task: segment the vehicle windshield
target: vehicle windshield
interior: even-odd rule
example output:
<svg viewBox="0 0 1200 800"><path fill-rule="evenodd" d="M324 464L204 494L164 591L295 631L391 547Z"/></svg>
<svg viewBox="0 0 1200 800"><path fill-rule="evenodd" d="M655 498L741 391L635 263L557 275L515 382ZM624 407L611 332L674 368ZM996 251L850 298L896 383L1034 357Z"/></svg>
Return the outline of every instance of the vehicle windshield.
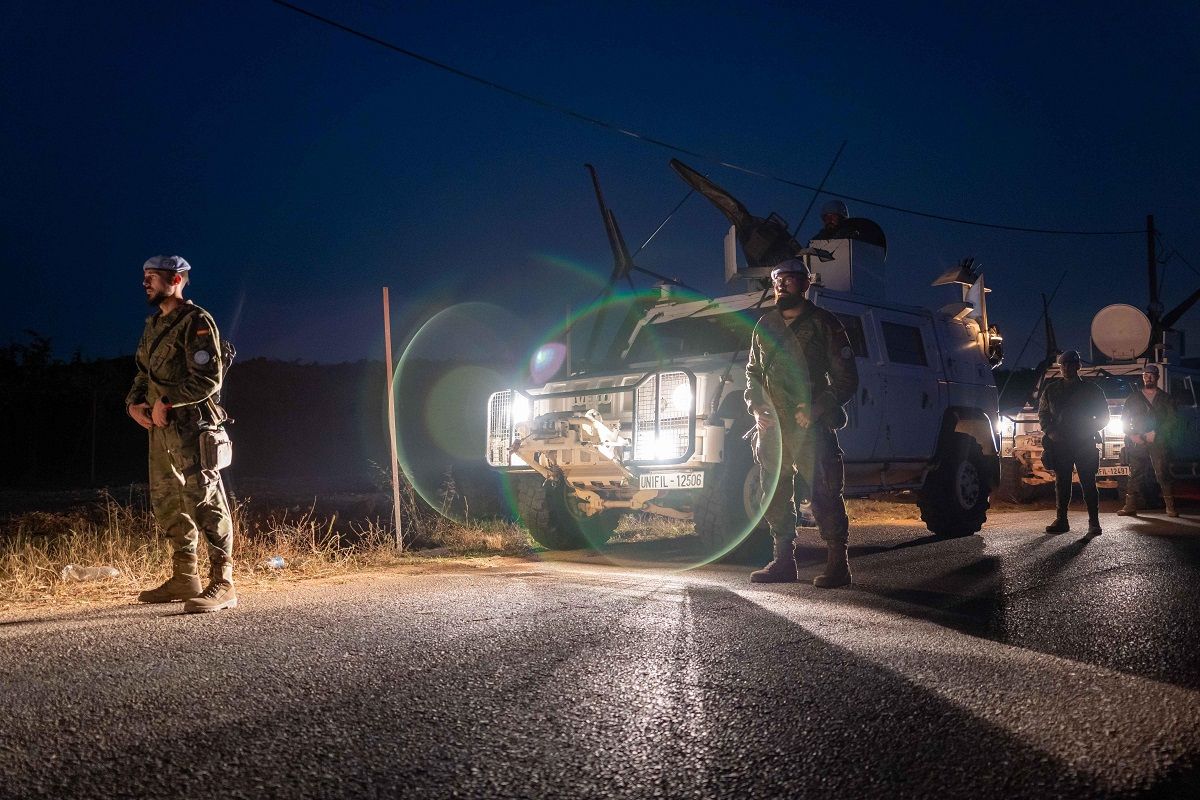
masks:
<svg viewBox="0 0 1200 800"><path fill-rule="evenodd" d="M678 358L730 353L737 351L746 352L755 320L764 312L758 309L753 312L735 312L683 318L644 326L633 343L626 360L631 363L669 360Z"/></svg>
<svg viewBox="0 0 1200 800"><path fill-rule="evenodd" d="M1110 400L1126 398L1141 381L1140 376L1136 375L1123 376L1101 375L1091 375L1086 378L1101 388L1106 398Z"/></svg>

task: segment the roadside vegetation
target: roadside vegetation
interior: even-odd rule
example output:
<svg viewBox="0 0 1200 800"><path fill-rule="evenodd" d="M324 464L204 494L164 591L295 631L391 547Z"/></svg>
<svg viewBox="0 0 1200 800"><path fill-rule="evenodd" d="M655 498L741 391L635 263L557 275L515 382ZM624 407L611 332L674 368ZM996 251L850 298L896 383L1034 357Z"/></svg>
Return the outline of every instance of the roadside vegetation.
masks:
<svg viewBox="0 0 1200 800"><path fill-rule="evenodd" d="M315 506L263 509L248 499L233 506L237 546L235 575L239 586L263 589L279 582L318 578L448 558L494 555L528 556L537 548L522 526L498 519L453 521L424 505L407 489L402 500L404 550L398 548L394 528L389 519L347 519L315 511ZM169 574L169 541L158 532L151 512L106 494L97 502L70 511L17 513L0 524L0 611L33 605L69 605L105 599L126 599L165 580ZM626 515L613 538L613 543L630 543L692 535L691 523L641 515ZM916 506L900 499L848 501L851 521L860 523L909 522L919 518ZM83 567L112 566L120 573L112 579L78 582L64 579L61 572L68 563ZM284 568L270 566L273 558L283 558ZM201 546L201 571L206 569L203 542Z"/></svg>
<svg viewBox="0 0 1200 800"><path fill-rule="evenodd" d="M517 525L500 521L452 522L429 510L409 514L403 521L405 546L401 552L390 520L343 521L336 515L318 516L312 510L255 512L250 502L240 502L233 509L236 537L236 581L248 587L382 568L434 558L488 554L520 555L533 551L527 533ZM170 542L158 532L152 513L123 504L108 496L93 507L60 512L32 512L12 516L0 526L0 612L20 605L89 602L102 597L131 596L168 578ZM82 567L111 566L121 571L117 578L78 582L63 579L62 569L70 563ZM206 570L203 541L199 546L202 578ZM271 566L269 560L279 557L285 562L282 569Z"/></svg>

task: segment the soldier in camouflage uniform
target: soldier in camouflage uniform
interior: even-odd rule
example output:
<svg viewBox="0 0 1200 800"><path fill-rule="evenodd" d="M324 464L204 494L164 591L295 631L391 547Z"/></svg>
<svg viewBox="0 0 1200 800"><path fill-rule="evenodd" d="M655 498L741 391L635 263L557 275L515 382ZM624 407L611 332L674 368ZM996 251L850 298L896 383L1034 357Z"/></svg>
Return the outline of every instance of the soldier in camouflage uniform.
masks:
<svg viewBox="0 0 1200 800"><path fill-rule="evenodd" d="M814 585L825 588L843 586L852 582L847 557L848 519L843 495L844 471L836 430L847 423L843 406L857 390L858 378L854 355L844 328L835 316L804 298L812 280L806 264L801 259L789 259L778 265L772 273L777 306L762 317L754 329L747 368L746 404L756 421L759 462L762 466L764 490L773 490L765 515L774 539L774 560L751 575L752 582L792 582L798 579L793 546L796 522L795 483L798 476L809 489L812 512L828 551L825 571L813 580ZM782 451L777 485L769 486L772 459L763 457L763 444L772 440L777 420Z"/></svg>
<svg viewBox="0 0 1200 800"><path fill-rule="evenodd" d="M183 258L156 256L145 262L143 283L149 304L158 308L146 321L136 355L137 373L126 399L128 414L149 433L149 483L152 507L157 521L173 542L172 575L162 586L139 593L139 602L163 603L181 600L190 614L236 607L237 599L232 580L232 523L219 471L201 468L200 435L202 427L220 425L226 418L216 400L223 376L221 344L217 328L210 314L182 297L190 266ZM202 589L198 570L197 547L201 532L207 544L211 574L209 584Z"/></svg>
<svg viewBox="0 0 1200 800"><path fill-rule="evenodd" d="M1080 378L1081 357L1076 350L1067 350L1057 358L1064 377L1048 383L1041 393L1039 404L1039 421L1044 434L1043 464L1055 473L1056 517L1045 529L1046 533L1057 534L1069 531L1068 510L1073 490L1072 473L1077 470L1089 520L1088 537L1103 533L1099 518L1098 493L1096 484L1099 461L1098 444L1103 441L1099 432L1108 424L1110 417L1106 398L1100 386Z"/></svg>
<svg viewBox="0 0 1200 800"><path fill-rule="evenodd" d="M1124 451L1131 473L1126 482L1127 492L1124 505L1117 513L1122 516L1136 516L1144 487L1152 476L1159 484L1167 516L1178 517L1173 494L1173 481L1170 471L1169 446L1173 427L1176 420L1176 403L1168 392L1158 387L1160 372L1156 364L1147 364L1143 369L1142 386L1132 392L1125 401L1122 416L1125 434Z"/></svg>

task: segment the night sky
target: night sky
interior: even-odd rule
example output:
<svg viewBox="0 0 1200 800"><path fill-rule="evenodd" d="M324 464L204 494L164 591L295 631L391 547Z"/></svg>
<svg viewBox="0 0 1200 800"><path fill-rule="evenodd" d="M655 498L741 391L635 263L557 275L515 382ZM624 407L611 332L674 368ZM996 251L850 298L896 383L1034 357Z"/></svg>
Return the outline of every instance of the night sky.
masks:
<svg viewBox="0 0 1200 800"><path fill-rule="evenodd" d="M146 312L140 266L152 254L181 254L194 266L188 296L211 310L242 355L329 362L382 356L380 286L391 286L398 340L436 311L467 301L498 304L520 321L497 333L523 340L596 296L612 265L584 162L595 164L631 247L636 249L687 191L666 164L676 155L727 188L761 217L774 209L794 225L812 198L809 192L645 143L520 100L337 31L266 0L84 3L7 1L0 33L0 257L4 273L0 342L25 341L26 328L52 337L58 356L106 357L132 352ZM979 8L975 4L607 3L513 4L303 0L305 7L421 54L577 112L745 167L815 186L844 139L848 144L827 185L828 191L930 213L1014 226L1100 231L1141 229L1151 212L1173 256L1165 268L1164 303L1171 309L1200 283L1200 3L1051 3ZM1061 344L1086 351L1090 317L1106 303L1147 304L1145 235L1069 236L1010 232L936 221L850 201L851 213L878 221L888 234L891 298L939 305L952 297L928 282L967 255L982 263L992 294L991 313L1015 356L1038 320L1040 297L1068 272L1052 311ZM714 294L723 291L721 244L727 223L706 201L693 196L637 260ZM1194 355L1200 355L1199 307L1185 317ZM1021 363L1030 365L1042 355L1040 332ZM814 212L802 233L819 227Z"/></svg>

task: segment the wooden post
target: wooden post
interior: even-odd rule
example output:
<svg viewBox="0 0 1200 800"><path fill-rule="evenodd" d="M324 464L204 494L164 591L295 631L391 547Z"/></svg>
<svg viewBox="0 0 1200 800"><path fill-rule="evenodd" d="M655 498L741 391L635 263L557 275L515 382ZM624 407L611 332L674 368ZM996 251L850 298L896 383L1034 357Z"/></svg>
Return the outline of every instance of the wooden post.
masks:
<svg viewBox="0 0 1200 800"><path fill-rule="evenodd" d="M1146 219L1146 235L1149 301L1148 309L1151 321L1156 327L1160 314L1160 307L1157 266L1154 219L1153 215L1148 215Z"/></svg>
<svg viewBox="0 0 1200 800"><path fill-rule="evenodd" d="M396 432L395 404L392 390L393 372L392 339L391 335L389 293L388 287L384 286L382 291L384 323L386 371L387 375L386 386L386 397L389 439L389 449L391 461L391 477L396 544L398 550L404 551L399 483L399 471Z"/></svg>
<svg viewBox="0 0 1200 800"><path fill-rule="evenodd" d="M94 487L96 484L96 462L97 428L97 390L93 387L92 393L91 412L90 460L90 486Z"/></svg>
<svg viewBox="0 0 1200 800"><path fill-rule="evenodd" d="M1160 363L1165 355L1166 333L1162 325L1163 308L1159 294L1158 269L1154 215L1146 215L1146 235L1149 299L1147 313L1152 326L1151 341L1148 351L1150 359Z"/></svg>

